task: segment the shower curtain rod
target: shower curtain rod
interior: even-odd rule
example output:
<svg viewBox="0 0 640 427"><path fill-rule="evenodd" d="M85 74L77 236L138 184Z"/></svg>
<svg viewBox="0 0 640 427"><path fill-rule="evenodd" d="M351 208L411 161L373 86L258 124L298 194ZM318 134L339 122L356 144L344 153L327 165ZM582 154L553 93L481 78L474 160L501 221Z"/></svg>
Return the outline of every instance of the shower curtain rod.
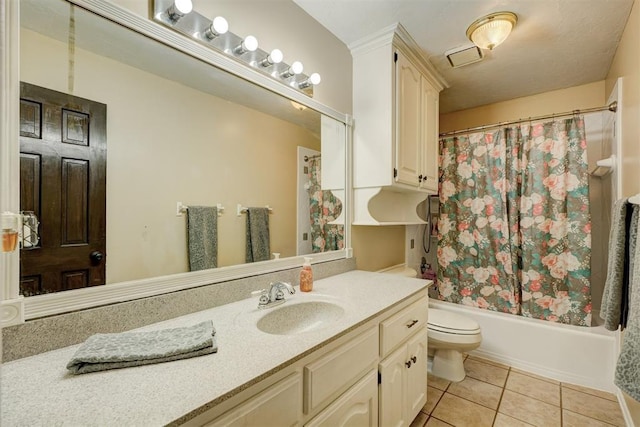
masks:
<svg viewBox="0 0 640 427"><path fill-rule="evenodd" d="M527 122L537 121L547 119L566 117L579 114L585 114L603 111L617 112L617 102L614 102L606 106L592 108L581 110L574 110L570 112L558 113L534 117L530 117L525 119L520 119L512 121L502 122L470 128L448 132L440 133L438 137L445 137L470 133L487 129L494 128Z"/></svg>

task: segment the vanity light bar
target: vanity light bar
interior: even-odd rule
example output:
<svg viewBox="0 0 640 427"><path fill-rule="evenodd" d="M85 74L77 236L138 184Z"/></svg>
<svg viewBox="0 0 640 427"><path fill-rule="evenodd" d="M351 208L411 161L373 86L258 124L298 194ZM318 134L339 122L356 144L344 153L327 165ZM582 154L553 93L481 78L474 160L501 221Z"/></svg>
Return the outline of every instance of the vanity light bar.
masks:
<svg viewBox="0 0 640 427"><path fill-rule="evenodd" d="M207 46L222 52L247 65L313 98L313 87L320 83L320 74L314 73L309 76L302 73L303 67L301 62L295 61L290 65L282 61L283 55L281 51L277 49L267 52L259 48L257 39L253 36L241 37L229 31L229 25L223 17L215 17L213 21L193 10L191 0L153 0L153 20L162 24Z"/></svg>

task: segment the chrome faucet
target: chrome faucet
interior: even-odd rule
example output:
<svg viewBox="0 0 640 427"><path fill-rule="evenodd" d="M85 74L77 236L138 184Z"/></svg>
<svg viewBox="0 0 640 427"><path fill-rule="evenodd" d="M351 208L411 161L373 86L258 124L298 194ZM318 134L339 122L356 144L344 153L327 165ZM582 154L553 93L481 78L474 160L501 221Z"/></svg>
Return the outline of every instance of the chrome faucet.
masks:
<svg viewBox="0 0 640 427"><path fill-rule="evenodd" d="M268 308L285 302L285 295L284 290L288 291L289 294L294 294L295 290L289 283L283 282L271 282L268 290L264 289L251 293L254 294L260 294L258 308Z"/></svg>

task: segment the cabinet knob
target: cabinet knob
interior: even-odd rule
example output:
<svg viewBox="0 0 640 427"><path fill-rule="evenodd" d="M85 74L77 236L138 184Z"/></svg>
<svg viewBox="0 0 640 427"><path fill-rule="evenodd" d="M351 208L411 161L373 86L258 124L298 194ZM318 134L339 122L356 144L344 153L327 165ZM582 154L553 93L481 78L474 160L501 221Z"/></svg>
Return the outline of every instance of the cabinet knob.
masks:
<svg viewBox="0 0 640 427"><path fill-rule="evenodd" d="M405 362L405 365L408 367L406 368L410 368L412 364L412 363L410 359L409 361Z"/></svg>
<svg viewBox="0 0 640 427"><path fill-rule="evenodd" d="M416 356L412 356L414 357L411 357L411 361L414 363L418 362L417 361L417 357Z"/></svg>
<svg viewBox="0 0 640 427"><path fill-rule="evenodd" d="M419 183L422 182L423 178L423 175L419 175L418 179Z"/></svg>

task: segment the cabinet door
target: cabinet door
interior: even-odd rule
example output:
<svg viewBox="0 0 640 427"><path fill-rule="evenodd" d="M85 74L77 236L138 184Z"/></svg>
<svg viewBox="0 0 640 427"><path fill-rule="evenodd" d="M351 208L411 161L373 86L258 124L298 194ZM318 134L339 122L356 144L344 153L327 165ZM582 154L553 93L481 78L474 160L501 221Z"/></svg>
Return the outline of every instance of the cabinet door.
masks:
<svg viewBox="0 0 640 427"><path fill-rule="evenodd" d="M379 366L379 370L381 377L379 407L380 426L397 427L407 426L409 421L406 417L406 412L405 407L406 397L405 376L407 357L406 346L402 346L381 362Z"/></svg>
<svg viewBox="0 0 640 427"><path fill-rule="evenodd" d="M252 426L261 427L272 426L276 427L293 426L299 426L302 418L302 379L300 373L295 373L253 397L244 403L226 413L212 422L205 425L210 427L217 426L248 427Z"/></svg>
<svg viewBox="0 0 640 427"><path fill-rule="evenodd" d="M408 341L407 348L407 353L408 359L412 362L410 367L406 370L407 376L406 386L407 390L407 396L406 407L408 412L407 417L408 420L413 420L426 402L427 396L427 336L428 332L426 328L422 328L424 329Z"/></svg>
<svg viewBox="0 0 640 427"><path fill-rule="evenodd" d="M397 52L396 71L396 146L395 150L396 158L395 162L397 171L396 182L418 187L419 185L418 177L421 173L421 131L422 125L421 102L421 73L401 52Z"/></svg>
<svg viewBox="0 0 640 427"><path fill-rule="evenodd" d="M371 427L378 426L378 398L377 375L376 370L372 370L363 378L357 383L306 425L309 427L318 427L322 426L331 427L355 426L362 427Z"/></svg>
<svg viewBox="0 0 640 427"><path fill-rule="evenodd" d="M422 163L421 174L423 178L420 184L421 188L436 192L438 191L438 160L439 147L438 136L439 128L438 124L439 118L439 93L423 76L421 85L422 93L423 128L422 129Z"/></svg>

